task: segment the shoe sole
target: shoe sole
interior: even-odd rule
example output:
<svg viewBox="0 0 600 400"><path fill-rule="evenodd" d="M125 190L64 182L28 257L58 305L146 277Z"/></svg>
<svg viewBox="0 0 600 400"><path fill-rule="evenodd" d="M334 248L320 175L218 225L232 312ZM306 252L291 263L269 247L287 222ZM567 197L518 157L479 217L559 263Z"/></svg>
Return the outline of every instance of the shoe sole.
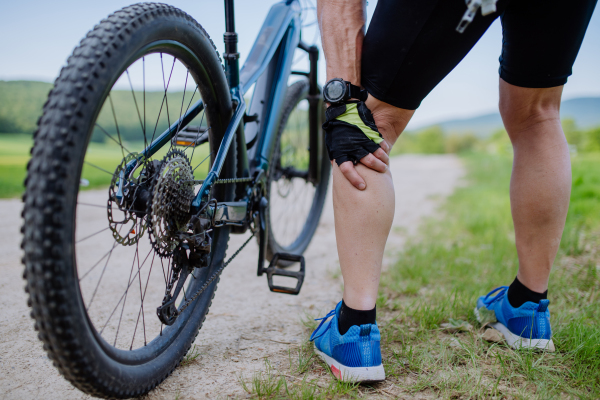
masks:
<svg viewBox="0 0 600 400"><path fill-rule="evenodd" d="M503 324L499 322L489 324L489 325L502 333L508 345L515 349L528 348L535 348L554 353L555 349L552 339L532 339L519 336L513 333ZM480 315L476 306L474 311L477 321L481 323Z"/></svg>
<svg viewBox="0 0 600 400"><path fill-rule="evenodd" d="M377 382L385 380L385 373L383 365L371 367L347 367L322 352L315 346L315 353L329 366L332 373L338 380L345 382L351 382L355 383L360 382Z"/></svg>

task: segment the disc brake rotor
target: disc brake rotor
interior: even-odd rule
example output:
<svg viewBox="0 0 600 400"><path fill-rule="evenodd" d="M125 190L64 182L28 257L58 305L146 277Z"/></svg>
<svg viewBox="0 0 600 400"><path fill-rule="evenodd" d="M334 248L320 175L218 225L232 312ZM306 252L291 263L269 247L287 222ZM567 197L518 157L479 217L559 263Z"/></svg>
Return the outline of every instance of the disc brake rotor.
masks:
<svg viewBox="0 0 600 400"><path fill-rule="evenodd" d="M117 167L113 175L109 188L109 192L107 204L107 215L109 227L116 242L122 245L127 246L135 244L144 233L146 229L146 224L143 220L145 215L140 215L139 210L134 209L134 203L133 199L138 189L139 181L146 178L142 175L137 179L128 180L125 175L127 165L132 161L138 158L138 153L129 153L121 162ZM122 187L122 196L121 200L117 199L117 194L120 184ZM115 212L123 215L116 218Z"/></svg>

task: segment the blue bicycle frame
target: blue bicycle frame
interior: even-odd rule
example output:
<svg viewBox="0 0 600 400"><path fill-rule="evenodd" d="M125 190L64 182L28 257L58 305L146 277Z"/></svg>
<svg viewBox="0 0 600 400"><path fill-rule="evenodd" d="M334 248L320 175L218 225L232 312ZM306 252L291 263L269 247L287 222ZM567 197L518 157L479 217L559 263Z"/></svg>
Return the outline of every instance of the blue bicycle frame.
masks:
<svg viewBox="0 0 600 400"><path fill-rule="evenodd" d="M318 178L318 156L322 150L318 120L318 110L320 99L317 83L317 69L318 49L314 46L309 47L300 41L301 22L300 17L301 8L297 0L286 0L272 6L243 67L239 68L239 54L237 50L237 36L235 32L233 0L225 0L226 31L224 35L225 45L224 61L226 75L235 109L211 168L192 204L192 212L197 213L211 188L218 178L234 138L237 134L238 152L238 178L254 176L261 171L268 171L270 158L274 147L283 100L291 73L306 75L310 80L309 103L312 109L309 113L311 160L315 160L309 167L309 180L315 183ZM190 123L204 108L203 101L197 101L180 120L176 121L140 154L140 159L150 157ZM294 52L297 47L309 52L311 69L308 73L291 71ZM255 85L249 109L245 119L246 107L244 96L254 84ZM128 167L132 170L136 165L135 159Z"/></svg>

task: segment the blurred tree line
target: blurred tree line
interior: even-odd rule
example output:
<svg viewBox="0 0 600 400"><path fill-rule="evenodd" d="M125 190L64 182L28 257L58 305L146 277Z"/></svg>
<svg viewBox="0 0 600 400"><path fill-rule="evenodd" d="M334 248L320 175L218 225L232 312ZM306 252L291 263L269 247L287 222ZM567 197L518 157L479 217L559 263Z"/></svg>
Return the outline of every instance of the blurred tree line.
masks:
<svg viewBox="0 0 600 400"><path fill-rule="evenodd" d="M447 133L439 126L434 126L415 132L404 132L398 140L392 151L392 155L411 153L430 154L463 153L477 151L506 154L512 153L512 148L507 134L504 129L499 129L490 136L483 138L470 132L460 133ZM562 123L566 138L572 152L600 152L600 126L592 129L579 129L573 119L564 119Z"/></svg>

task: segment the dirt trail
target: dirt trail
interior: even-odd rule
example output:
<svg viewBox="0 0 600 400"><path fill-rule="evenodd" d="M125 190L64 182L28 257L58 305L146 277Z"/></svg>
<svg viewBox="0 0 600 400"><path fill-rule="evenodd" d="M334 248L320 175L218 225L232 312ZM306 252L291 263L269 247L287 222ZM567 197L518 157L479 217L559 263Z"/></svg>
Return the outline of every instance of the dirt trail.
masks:
<svg viewBox="0 0 600 400"><path fill-rule="evenodd" d="M250 377L254 371L264 369L264 358L268 357L277 369L278 363L287 363L287 352L291 345L304 341L305 332L300 320L305 314L316 315L330 310L341 297L341 282L335 242L332 205L329 197L318 230L306 254L307 274L301 294L297 297L269 293L265 277L256 277L257 247L253 241L224 272L208 317L195 343L201 355L191 364L177 369L163 384L148 395L147 399L184 399L242 397L247 396L239 383L239 376ZM21 202L16 200L0 200L0 305L0 399L75 399L90 398L74 388L58 374L47 357L34 331L23 289L19 227ZM407 236L414 233L421 218L432 214L441 200L453 191L465 171L455 156L425 156L407 155L391 159L391 167L396 193L396 212L391 235L386 248L385 265L389 264ZM237 249L247 237L232 235L229 249Z"/></svg>

